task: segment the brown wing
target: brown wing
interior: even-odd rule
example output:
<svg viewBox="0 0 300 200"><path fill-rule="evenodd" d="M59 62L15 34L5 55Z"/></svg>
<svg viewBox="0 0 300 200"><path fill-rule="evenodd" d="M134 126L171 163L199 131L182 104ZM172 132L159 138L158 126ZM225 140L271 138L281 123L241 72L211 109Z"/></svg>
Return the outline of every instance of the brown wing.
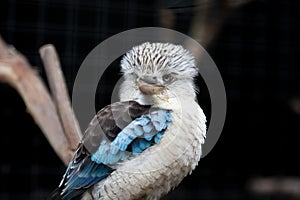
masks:
<svg viewBox="0 0 300 200"><path fill-rule="evenodd" d="M117 102L107 106L100 110L90 123L86 131L82 140L83 145L85 146L90 153L94 153L98 148L102 140L106 140L113 141L121 130L134 120L144 114L149 113L151 106L147 105L141 105L134 101L127 101L125 102ZM153 111L153 109L150 110Z"/></svg>

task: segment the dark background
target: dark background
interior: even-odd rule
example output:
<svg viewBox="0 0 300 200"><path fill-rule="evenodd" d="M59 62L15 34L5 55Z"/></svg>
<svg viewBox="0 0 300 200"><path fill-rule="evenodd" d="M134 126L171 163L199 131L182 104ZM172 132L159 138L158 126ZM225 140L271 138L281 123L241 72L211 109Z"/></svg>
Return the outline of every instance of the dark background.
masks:
<svg viewBox="0 0 300 200"><path fill-rule="evenodd" d="M209 200L238 199L296 199L287 194L256 194L248 187L252 180L258 177L296 177L300 175L299 152L300 116L291 107L292 100L300 96L300 67L299 63L300 49L300 22L299 18L300 0L258 0L247 3L230 15L219 33L206 49L219 68L225 84L228 101L228 108L225 126L218 143L210 154L200 161L199 165L192 175L186 178L181 185L165 199L205 199ZM44 44L51 43L55 45L59 54L69 91L71 94L74 80L81 63L90 51L103 40L120 32L133 28L149 26L160 26L159 13L160 8L170 8L177 15L174 29L184 33L188 33L190 22L194 14L195 6L192 1L174 1L166 2L121 0L117 1L104 0L96 1L34 1L0 1L0 33L4 39L25 55L46 81L45 75L37 49ZM21 98L15 90L4 84L0 84L0 153L0 199L42 199L58 185L65 168L45 138L28 113ZM97 96L97 105L99 109L109 103L110 99L109 93L118 77L118 73L114 67L101 84L102 90ZM204 90L199 97L205 112L209 115L209 99L203 82L199 78L200 88Z"/></svg>

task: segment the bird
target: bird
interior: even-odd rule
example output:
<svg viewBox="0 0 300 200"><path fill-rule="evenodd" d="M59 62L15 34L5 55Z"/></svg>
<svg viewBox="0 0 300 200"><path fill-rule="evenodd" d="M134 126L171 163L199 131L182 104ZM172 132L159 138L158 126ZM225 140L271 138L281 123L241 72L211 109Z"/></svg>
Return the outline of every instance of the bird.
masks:
<svg viewBox="0 0 300 200"><path fill-rule="evenodd" d="M105 200L114 199L125 200L134 199L157 200L164 196L175 187L189 174L194 170L200 160L202 149L206 136L206 116L197 102L197 95L198 90L195 84L195 77L199 74L194 57L190 52L181 45L169 43L155 43L145 42L129 50L122 58L120 64L120 70L124 79L120 87L119 96L120 101L111 104L101 109L91 121L57 189L51 195L50 199L58 199L67 200L71 199L94 200Z"/></svg>

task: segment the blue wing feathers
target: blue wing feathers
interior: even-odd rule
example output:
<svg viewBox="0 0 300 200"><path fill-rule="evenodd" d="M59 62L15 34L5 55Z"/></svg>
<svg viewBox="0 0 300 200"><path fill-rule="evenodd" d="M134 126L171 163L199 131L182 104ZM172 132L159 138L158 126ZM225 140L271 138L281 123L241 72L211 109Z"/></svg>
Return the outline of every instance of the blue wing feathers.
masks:
<svg viewBox="0 0 300 200"><path fill-rule="evenodd" d="M163 135L164 131L168 126L170 121L170 111L164 110L158 110L158 111L148 114L142 116L134 120L120 132L113 142L109 143L105 141L102 141L97 151L92 155L91 160L99 164L101 163L105 164L112 165L122 160L126 160L131 154L127 150L132 148L132 153L136 154L140 153L147 148L151 146L152 143L158 143ZM133 142L140 137L144 139ZM157 137L153 137L159 134Z"/></svg>
<svg viewBox="0 0 300 200"><path fill-rule="evenodd" d="M132 147L132 151L134 155L137 155L143 151L151 146L152 142L150 141L148 141L142 138L140 138L134 141L133 142L131 146Z"/></svg>
<svg viewBox="0 0 300 200"><path fill-rule="evenodd" d="M136 119L133 121L121 131L115 139L111 144L116 146L112 149L114 154L117 149L115 148L118 147L120 151L125 151L132 142L132 141L138 137L142 137L149 141L159 132L166 129L168 126L171 119L170 115L170 111L166 110L157 110L155 112L141 116L141 117Z"/></svg>
<svg viewBox="0 0 300 200"><path fill-rule="evenodd" d="M150 133L153 129L153 127L151 123L149 123L143 126L143 131L146 133Z"/></svg>
<svg viewBox="0 0 300 200"><path fill-rule="evenodd" d="M163 132L161 131L157 133L154 138L154 141L157 145L159 143L163 135Z"/></svg>
<svg viewBox="0 0 300 200"><path fill-rule="evenodd" d="M98 149L93 153L82 158L82 155L74 155L81 158L80 162L76 162L76 157L69 165L65 174L63 184L59 187L63 188L61 194L62 199L65 200L70 199L81 194L88 188L94 184L105 178L114 170L112 166L121 161L127 160L130 156L139 154L154 144L158 144L161 140L165 131L171 123L171 116L170 111L161 109L143 115L135 119L124 128L119 133L111 143L109 140L102 140L99 145Z"/></svg>
<svg viewBox="0 0 300 200"><path fill-rule="evenodd" d="M66 200L71 199L79 195L85 191L88 188L109 175L113 170L113 169L103 164L98 164L92 161L89 157L86 157L79 162L74 162L74 160L71 161L69 165L65 175L65 181L63 182L62 183L60 187L63 188L61 192L61 196L62 200ZM85 147L81 147L79 148L83 148Z"/></svg>

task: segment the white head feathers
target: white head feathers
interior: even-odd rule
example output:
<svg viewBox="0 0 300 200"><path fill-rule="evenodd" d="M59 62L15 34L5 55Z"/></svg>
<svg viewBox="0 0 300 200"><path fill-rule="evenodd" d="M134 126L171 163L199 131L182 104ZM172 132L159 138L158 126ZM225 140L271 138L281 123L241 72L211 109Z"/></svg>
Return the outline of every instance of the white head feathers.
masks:
<svg viewBox="0 0 300 200"><path fill-rule="evenodd" d="M151 43L147 42L135 47L127 53L123 58L121 62L121 71L125 74L131 73L135 73L138 75L142 75L146 73L154 74L163 73L180 73L181 76L192 78L196 76L198 72L196 67L194 58L190 52L185 49L181 46L168 43Z"/></svg>
<svg viewBox="0 0 300 200"><path fill-rule="evenodd" d="M185 97L195 98L194 77L198 74L198 70L195 64L195 60L192 54L181 46L168 43L149 43L147 42L135 47L126 54L121 61L121 70L124 75L125 80L121 86L120 95L121 101L130 100L144 99L143 102L150 102L146 100L152 99L150 103L160 96L160 94L148 96L148 95L142 94L137 85L137 80L141 79L146 80L166 88L162 94L169 97L174 96L181 98Z"/></svg>

